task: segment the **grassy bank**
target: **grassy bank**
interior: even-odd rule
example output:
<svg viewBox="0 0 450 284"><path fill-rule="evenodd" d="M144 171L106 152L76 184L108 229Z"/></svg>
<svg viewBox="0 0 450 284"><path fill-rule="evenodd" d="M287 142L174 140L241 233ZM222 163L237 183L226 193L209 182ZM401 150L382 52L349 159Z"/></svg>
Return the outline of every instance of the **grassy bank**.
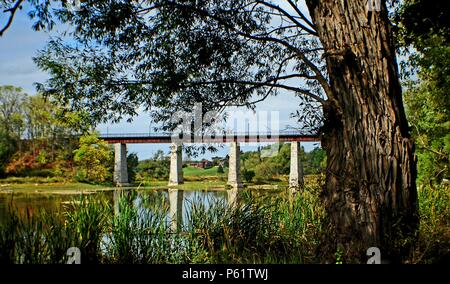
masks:
<svg viewBox="0 0 450 284"><path fill-rule="evenodd" d="M52 191L57 191L62 193L65 191L103 190L116 187L111 183L95 184L80 182L72 179L61 177L9 177L4 179L0 179L0 193L9 192L29 192L44 193ZM224 173L217 173L217 167L213 167L208 169L197 168L188 166L183 169L184 183L176 187L185 190L222 190L226 188L227 180L227 168L224 169ZM246 186L253 189L282 188L288 186L288 176L280 176L269 179L247 182L243 181ZM149 179L135 182L130 186L137 187L149 187L157 189L166 189L168 184L168 179L155 180ZM310 184L310 180L317 180L317 176L314 175L305 177L305 182Z"/></svg>
<svg viewBox="0 0 450 284"><path fill-rule="evenodd" d="M53 178L33 177L11 177L4 179L0 179L0 194L3 193L15 192L16 193L56 193L73 192L84 191L101 190L105 190L110 186L104 185L99 185L84 183L77 182L72 180L52 177Z"/></svg>

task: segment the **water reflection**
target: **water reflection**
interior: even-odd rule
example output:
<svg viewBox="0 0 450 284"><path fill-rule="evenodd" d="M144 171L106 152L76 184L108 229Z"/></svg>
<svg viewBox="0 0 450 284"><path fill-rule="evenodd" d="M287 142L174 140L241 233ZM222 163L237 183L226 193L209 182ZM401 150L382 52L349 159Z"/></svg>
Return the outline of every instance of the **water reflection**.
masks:
<svg viewBox="0 0 450 284"><path fill-rule="evenodd" d="M195 191L191 190L187 191L175 189L160 190L144 189L146 190L132 188L126 189L122 188L117 190L94 192L95 196L104 197L111 202L111 206L114 210L115 215L120 214L120 200L126 196L139 211L151 211L158 207L160 209L167 210L167 219L173 231L179 230L187 220L194 202L202 202L207 209L212 202L217 200L228 202L232 204L236 202L237 191L229 190L228 191L208 190ZM63 219L64 214L58 214L67 212L71 203L80 201L80 194L55 194L47 193L43 194L35 193L30 194L0 194L0 225L5 223L9 215L8 211L11 206L18 211L19 216L32 215L42 210L52 214L57 214Z"/></svg>
<svg viewBox="0 0 450 284"><path fill-rule="evenodd" d="M180 230L182 222L183 216L183 211L184 191L182 190L174 189L170 189L168 190L169 202L169 214L171 221L171 227L172 231L176 232Z"/></svg>

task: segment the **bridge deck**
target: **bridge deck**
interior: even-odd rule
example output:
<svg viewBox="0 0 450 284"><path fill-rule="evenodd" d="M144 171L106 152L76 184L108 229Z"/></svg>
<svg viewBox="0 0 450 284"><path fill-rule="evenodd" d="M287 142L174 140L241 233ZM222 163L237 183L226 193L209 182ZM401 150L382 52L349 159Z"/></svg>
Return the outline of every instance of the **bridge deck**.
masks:
<svg viewBox="0 0 450 284"><path fill-rule="evenodd" d="M169 133L157 134L101 134L99 137L109 143L121 143L125 144L142 143L172 143L178 141L185 143L216 143L239 142L243 143L248 142L290 142L292 141L307 142L321 141L318 135L308 135L292 132L290 133L266 134L259 134L239 133L213 136L206 136L202 137L198 136L173 136Z"/></svg>

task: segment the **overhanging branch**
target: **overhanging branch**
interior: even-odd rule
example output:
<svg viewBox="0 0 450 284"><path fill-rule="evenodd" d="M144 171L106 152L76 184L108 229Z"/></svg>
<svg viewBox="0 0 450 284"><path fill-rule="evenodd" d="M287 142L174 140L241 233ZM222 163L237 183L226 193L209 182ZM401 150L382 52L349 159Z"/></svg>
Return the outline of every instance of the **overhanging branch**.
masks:
<svg viewBox="0 0 450 284"><path fill-rule="evenodd" d="M279 12L283 15L285 16L300 28L312 35L315 36L319 35L317 33L317 32L307 27L301 23L291 15L279 6L275 5L276 4L269 3L265 1L257 1L255 2L265 6L278 11Z"/></svg>
<svg viewBox="0 0 450 284"><path fill-rule="evenodd" d="M0 37L3 36L4 32L10 27L14 19L15 13L16 15L17 10L21 8L21 5L24 0L18 0L12 7L3 11L5 13L10 13L8 20L6 24L0 31Z"/></svg>
<svg viewBox="0 0 450 284"><path fill-rule="evenodd" d="M258 36L244 32L238 29L227 21L216 15L211 14L207 11L188 4L183 4L177 3L173 1L168 1L165 3L171 5L174 7L191 11L198 13L200 16L207 17L216 21L220 25L228 29L245 38L253 40L277 43L285 47L289 50L295 53L299 59L303 61L314 74L320 84L328 97L332 97L332 93L331 88L328 81L319 69L311 60L307 58L303 51L297 48L288 42L284 40L275 37L267 36ZM262 1L255 1L258 2L264 2Z"/></svg>

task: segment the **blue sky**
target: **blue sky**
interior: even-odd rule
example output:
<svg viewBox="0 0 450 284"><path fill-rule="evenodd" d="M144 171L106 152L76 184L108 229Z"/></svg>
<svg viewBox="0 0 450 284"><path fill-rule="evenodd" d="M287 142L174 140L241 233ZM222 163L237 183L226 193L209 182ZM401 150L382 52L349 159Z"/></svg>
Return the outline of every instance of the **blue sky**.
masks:
<svg viewBox="0 0 450 284"><path fill-rule="evenodd" d="M17 14L11 27L0 39L0 85L12 85L22 87L27 94L34 95L36 91L32 83L39 82L44 82L49 76L37 68L32 59L37 53L37 51L43 48L51 35L46 32L35 32L31 27L33 22L27 17L25 9ZM280 129L295 125L295 120L290 118L290 114L298 108L299 99L288 93L284 94L282 93L276 97L269 97L265 101L258 104L256 111L279 111ZM116 124L105 124L99 125L97 129L101 132L118 133L145 133L149 131L150 121L149 116L144 113L134 119L132 123L123 122ZM169 144L130 144L127 151L137 153L139 159L143 159L150 158L159 149L169 152ZM225 146L216 153L208 153L200 157L209 158L212 156L225 156L229 150ZM319 143L301 143L307 151L311 150ZM242 151L256 150L257 146L241 146Z"/></svg>

